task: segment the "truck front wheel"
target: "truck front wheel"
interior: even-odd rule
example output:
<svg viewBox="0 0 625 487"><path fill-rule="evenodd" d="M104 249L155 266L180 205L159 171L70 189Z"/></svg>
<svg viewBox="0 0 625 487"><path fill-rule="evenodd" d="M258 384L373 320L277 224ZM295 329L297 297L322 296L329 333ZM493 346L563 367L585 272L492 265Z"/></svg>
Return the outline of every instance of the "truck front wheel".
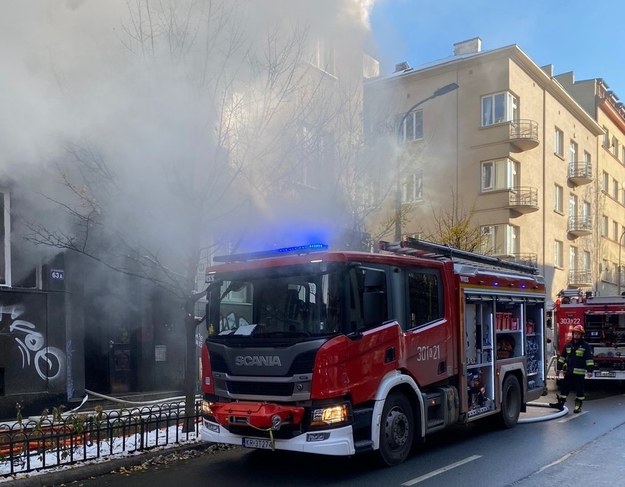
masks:
<svg viewBox="0 0 625 487"><path fill-rule="evenodd" d="M414 417L412 407L410 402L403 394L393 393L387 397L383 410L380 427L380 447L379 451L382 462L386 465L390 466L398 464L404 461L410 452L412 446L414 435Z"/></svg>
<svg viewBox="0 0 625 487"><path fill-rule="evenodd" d="M510 428L516 425L520 414L522 398L521 397L521 390L519 382L515 375L510 374L505 377L502 387L502 398L500 418L501 427Z"/></svg>

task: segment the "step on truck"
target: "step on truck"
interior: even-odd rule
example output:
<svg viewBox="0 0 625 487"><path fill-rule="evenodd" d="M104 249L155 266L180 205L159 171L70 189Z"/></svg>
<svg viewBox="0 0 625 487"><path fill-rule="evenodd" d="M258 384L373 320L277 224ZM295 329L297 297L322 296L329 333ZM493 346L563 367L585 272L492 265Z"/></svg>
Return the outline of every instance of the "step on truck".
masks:
<svg viewBox="0 0 625 487"><path fill-rule="evenodd" d="M218 264L207 269L207 338L202 349L202 440L259 449L285 450L343 456L375 451L386 466L404 462L414 442L425 440L427 436L450 426L485 420L513 428L527 403L540 397L545 387L544 335L545 285L534 267L409 238L399 243L380 242L379 252L328 251L324 244L213 258Z"/></svg>
<svg viewBox="0 0 625 487"><path fill-rule="evenodd" d="M571 340L573 327L580 324L585 330L585 339L592 348L594 359L594 367L593 374L587 379L616 380L625 380L625 296L594 296L590 293L581 293L576 290L564 290L559 295L553 309L557 331L556 335L557 339L556 346L557 351L561 351L565 343Z"/></svg>

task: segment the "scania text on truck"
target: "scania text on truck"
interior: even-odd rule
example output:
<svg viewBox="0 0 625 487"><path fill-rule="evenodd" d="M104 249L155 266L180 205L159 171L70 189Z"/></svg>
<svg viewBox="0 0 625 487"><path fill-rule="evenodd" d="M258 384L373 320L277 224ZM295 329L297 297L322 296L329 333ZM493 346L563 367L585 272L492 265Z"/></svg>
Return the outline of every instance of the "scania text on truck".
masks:
<svg viewBox="0 0 625 487"><path fill-rule="evenodd" d="M375 451L387 466L405 461L414 442L449 426L483 420L513 428L527 403L540 397L545 387L544 337L545 285L535 268L410 238L400 243L380 243L380 252L327 251L322 245L292 249L227 256L207 271L207 318L208 336L202 350L203 440L254 448L285 450L331 455L347 455Z"/></svg>
<svg viewBox="0 0 625 487"><path fill-rule="evenodd" d="M557 351L560 352L565 343L571 340L572 330L575 325L581 325L585 331L585 340L592 346L594 359L594 371L590 379L625 380L625 296L594 296L590 293L582 294L575 290L566 290L561 292L553 310L557 329Z"/></svg>

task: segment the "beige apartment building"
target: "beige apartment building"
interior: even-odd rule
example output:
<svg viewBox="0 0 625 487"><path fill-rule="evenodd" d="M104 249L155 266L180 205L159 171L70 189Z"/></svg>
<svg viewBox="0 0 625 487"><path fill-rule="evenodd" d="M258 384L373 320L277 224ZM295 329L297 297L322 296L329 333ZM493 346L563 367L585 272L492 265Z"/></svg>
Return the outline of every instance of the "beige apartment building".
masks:
<svg viewBox="0 0 625 487"><path fill-rule="evenodd" d="M614 268L618 237L623 225L623 185L619 186L618 198L599 192L604 166L610 186L614 177L619 183L625 180L625 172L618 172L616 157L609 167L604 148L600 150L605 125L613 134L617 126L607 114L596 117L564 87L563 82L553 75L551 66L540 68L516 45L482 52L480 38L455 44L453 57L413 69L403 63L397 66L394 74L365 82L365 131L370 138L385 133L379 140L387 140L386 180L376 177L381 202L369 221L373 232L395 216L396 225L387 232L388 239L402 235L421 235L432 233L442 215L470 215L472 224L483 233L482 252L508 259L534 262L545 278L549 294L554 300L561 289L572 289L605 293L605 267ZM619 224L618 230L607 239L599 232L614 231L613 226L603 230L604 217ZM625 142L621 129L619 144Z"/></svg>
<svg viewBox="0 0 625 487"><path fill-rule="evenodd" d="M576 81L572 73L565 73L555 77L562 85L587 112L593 116L604 132L598 139L597 150L596 195L595 205L597 217L597 224L594 228L596 241L596 270L593 281L596 292L601 295L621 294L625 289L625 273L623 269L625 262L625 254L622 247L625 241L625 107L614 92L610 91L606 82L600 78Z"/></svg>

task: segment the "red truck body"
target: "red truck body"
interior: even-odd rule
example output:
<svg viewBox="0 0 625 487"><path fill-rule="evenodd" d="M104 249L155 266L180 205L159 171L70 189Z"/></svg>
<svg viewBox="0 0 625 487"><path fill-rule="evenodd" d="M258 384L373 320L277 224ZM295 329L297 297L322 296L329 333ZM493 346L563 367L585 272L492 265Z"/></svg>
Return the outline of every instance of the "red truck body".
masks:
<svg viewBox="0 0 625 487"><path fill-rule="evenodd" d="M571 340L572 328L576 325L582 325L585 331L585 340L592 346L595 365L591 379L625 380L625 296L588 296L575 293L563 293L554 305L554 315L557 328L557 351L560 352L565 343Z"/></svg>
<svg viewBox="0 0 625 487"><path fill-rule="evenodd" d="M515 425L527 402L538 398L545 388L544 338L545 282L530 268L413 239L397 244L383 244L379 253L325 251L295 255L230 256L225 263L208 269L207 324L209 334L202 352L203 423L200 436L207 441L257 448L280 449L331 455L349 455L377 450L383 462L390 465L404 461L413 443L451 425L492 418L508 428Z"/></svg>

